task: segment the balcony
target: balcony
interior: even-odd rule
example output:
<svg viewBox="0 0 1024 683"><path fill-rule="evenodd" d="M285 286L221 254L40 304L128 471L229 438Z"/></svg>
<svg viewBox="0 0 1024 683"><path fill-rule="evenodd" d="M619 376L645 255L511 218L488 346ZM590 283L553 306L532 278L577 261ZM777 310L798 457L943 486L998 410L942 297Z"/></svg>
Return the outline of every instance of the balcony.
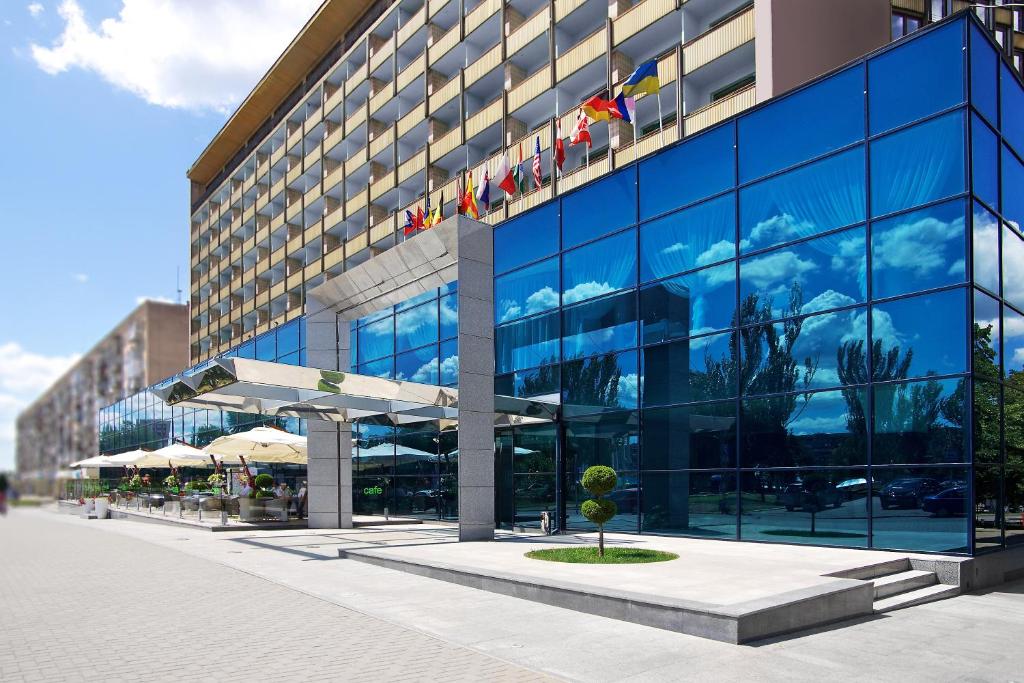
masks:
<svg viewBox="0 0 1024 683"><path fill-rule="evenodd" d="M324 177L323 186L327 191L329 191L341 182L345 174L343 164L339 164L339 166L334 170L330 172Z"/></svg>
<svg viewBox="0 0 1024 683"><path fill-rule="evenodd" d="M549 6L545 6L513 31L506 39L506 54L510 56L522 49L533 40L543 34L550 27L550 17Z"/></svg>
<svg viewBox="0 0 1024 683"><path fill-rule="evenodd" d="M381 178L377 179L370 183L369 192L370 201L373 201L395 187L395 172L392 170L385 173Z"/></svg>
<svg viewBox="0 0 1024 683"><path fill-rule="evenodd" d="M395 134L395 127L389 126L382 132L369 142L369 154L370 158L376 157L380 152L384 150L394 142Z"/></svg>
<svg viewBox="0 0 1024 683"><path fill-rule="evenodd" d="M613 45L618 45L676 9L676 0L644 0L639 4L634 6L613 20L612 27Z"/></svg>
<svg viewBox="0 0 1024 683"><path fill-rule="evenodd" d="M555 22L559 22L584 4L585 4L586 0L554 0ZM601 11L605 11L603 7Z"/></svg>
<svg viewBox="0 0 1024 683"><path fill-rule="evenodd" d="M416 58L405 67L398 75L395 82L397 91L400 92L415 81L421 75L425 72L426 66L426 53Z"/></svg>
<svg viewBox="0 0 1024 683"><path fill-rule="evenodd" d="M397 30L397 44L402 45L408 41L417 31L425 25L427 8L425 3L410 19Z"/></svg>
<svg viewBox="0 0 1024 683"><path fill-rule="evenodd" d="M425 167L426 157L426 150L422 149L410 158L399 165L398 170L398 182L401 183L413 176Z"/></svg>
<svg viewBox="0 0 1024 683"><path fill-rule="evenodd" d="M432 65L456 46L459 42L459 32L460 26L456 24L437 41L428 47L428 60L430 65Z"/></svg>
<svg viewBox="0 0 1024 683"><path fill-rule="evenodd" d="M692 72L748 42L754 39L754 10L752 8L683 45L683 63L687 74Z"/></svg>
<svg viewBox="0 0 1024 683"><path fill-rule="evenodd" d="M347 259L368 246L368 231L363 231L346 241L345 246L345 253Z"/></svg>
<svg viewBox="0 0 1024 683"><path fill-rule="evenodd" d="M352 71L345 82L345 92L346 94L354 92L359 85L368 78L369 71L366 62Z"/></svg>
<svg viewBox="0 0 1024 683"><path fill-rule="evenodd" d="M323 108L326 113L332 112L337 106L341 104L344 98L344 89L343 85L340 85L328 94L325 100ZM325 83L326 88L329 84Z"/></svg>
<svg viewBox="0 0 1024 683"><path fill-rule="evenodd" d="M427 100L430 111L434 112L438 110L445 104L458 95L460 91L460 76L457 74L444 85L436 91L428 96Z"/></svg>
<svg viewBox="0 0 1024 683"><path fill-rule="evenodd" d="M373 94L369 99L369 113L372 114L385 105L395 94L395 82L388 83L379 91Z"/></svg>
<svg viewBox="0 0 1024 683"><path fill-rule="evenodd" d="M508 112L514 112L547 90L551 88L551 70L548 65L544 65L541 69L508 92Z"/></svg>
<svg viewBox="0 0 1024 683"><path fill-rule="evenodd" d="M366 164L369 158L368 155L368 147L362 147L353 154L344 164L345 172L346 176L352 175L357 169Z"/></svg>
<svg viewBox="0 0 1024 683"><path fill-rule="evenodd" d="M394 51L395 47L395 37L393 33L388 39L377 48L371 55L369 61L369 69L371 73L373 72L388 59L390 58Z"/></svg>
<svg viewBox="0 0 1024 683"><path fill-rule="evenodd" d="M478 28L490 17L500 10L502 4L501 0L482 0L476 7L467 14L464 21L465 31L465 35L468 35Z"/></svg>
<svg viewBox="0 0 1024 683"><path fill-rule="evenodd" d="M365 125L368 117L368 106L365 101L361 106L356 109L345 121L345 127L346 135L350 134L361 125Z"/></svg>
<svg viewBox="0 0 1024 683"><path fill-rule="evenodd" d="M301 142L303 135L303 128L301 124L298 124L288 136L285 147L287 150L291 150Z"/></svg>
<svg viewBox="0 0 1024 683"><path fill-rule="evenodd" d="M500 96L465 121L465 133L466 139L471 139L495 123L501 121L502 105L502 100Z"/></svg>
<svg viewBox="0 0 1024 683"><path fill-rule="evenodd" d="M371 227L369 233L369 240L371 244L376 244L377 242L390 236L395 232L395 215L391 214L378 224Z"/></svg>
<svg viewBox="0 0 1024 683"><path fill-rule="evenodd" d="M430 145L430 159L436 160L441 158L459 146L462 140L461 135L462 133L461 126L457 126Z"/></svg>
<svg viewBox="0 0 1024 683"><path fill-rule="evenodd" d="M664 127L664 131L653 131L634 143L628 145L614 151L614 160L616 169L629 163L636 159L648 155L659 149L675 142L678 138L678 126L673 124Z"/></svg>
<svg viewBox="0 0 1024 683"><path fill-rule="evenodd" d="M425 119L426 113L426 106L424 101L416 105L406 114L398 120L396 128L398 137L400 138Z"/></svg>
<svg viewBox="0 0 1024 683"><path fill-rule="evenodd" d="M429 18L432 18L452 0L427 0Z"/></svg>
<svg viewBox="0 0 1024 683"><path fill-rule="evenodd" d="M501 64L501 45L499 43L490 50L482 55L465 69L464 74L464 87L467 88Z"/></svg>
<svg viewBox="0 0 1024 683"><path fill-rule="evenodd" d="M329 151L339 144L344 138L344 130L343 126L339 126L325 138L323 144L323 148L325 151Z"/></svg>
<svg viewBox="0 0 1024 683"><path fill-rule="evenodd" d="M607 37L606 28L601 28L557 58L556 65L556 71L558 82L605 54Z"/></svg>
<svg viewBox="0 0 1024 683"><path fill-rule="evenodd" d="M713 125L754 105L756 101L755 90L755 85L752 85L695 111L685 117L684 122L684 134L688 136Z"/></svg>
<svg viewBox="0 0 1024 683"><path fill-rule="evenodd" d="M366 206L368 202L368 190L364 188L358 192L346 201L346 215L352 215Z"/></svg>
<svg viewBox="0 0 1024 683"><path fill-rule="evenodd" d="M508 210L509 218L513 216L535 207L551 198L552 194L552 189L549 184L524 196L519 199L512 202L508 206Z"/></svg>

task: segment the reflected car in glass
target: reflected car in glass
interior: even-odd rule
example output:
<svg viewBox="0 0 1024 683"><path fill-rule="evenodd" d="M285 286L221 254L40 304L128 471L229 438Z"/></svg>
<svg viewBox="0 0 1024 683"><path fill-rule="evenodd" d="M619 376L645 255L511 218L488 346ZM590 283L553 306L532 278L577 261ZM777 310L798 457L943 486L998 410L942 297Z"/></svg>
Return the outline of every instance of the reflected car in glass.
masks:
<svg viewBox="0 0 1024 683"><path fill-rule="evenodd" d="M941 484L933 478L905 478L892 481L881 490L881 507L885 510L892 508L919 508L926 497L942 490Z"/></svg>
<svg viewBox="0 0 1024 683"><path fill-rule="evenodd" d="M778 497L780 504L784 505L787 511L792 511L799 509L806 511L819 511L829 507L836 508L840 507L843 501L844 493L834 487L827 487L817 490L813 490L804 484L788 484Z"/></svg>
<svg viewBox="0 0 1024 683"><path fill-rule="evenodd" d="M965 515L967 507L967 490L965 486L959 486L947 489L933 495L926 496L922 503L922 510L937 516Z"/></svg>

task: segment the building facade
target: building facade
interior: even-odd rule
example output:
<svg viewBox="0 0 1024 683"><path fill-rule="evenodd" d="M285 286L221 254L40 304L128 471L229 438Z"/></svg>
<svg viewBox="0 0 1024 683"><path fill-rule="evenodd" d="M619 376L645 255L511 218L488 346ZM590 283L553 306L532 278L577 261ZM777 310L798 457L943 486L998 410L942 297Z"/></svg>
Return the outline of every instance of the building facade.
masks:
<svg viewBox="0 0 1024 683"><path fill-rule="evenodd" d="M187 338L188 332L188 306L146 300L141 304L88 352L69 370L18 416L16 427L16 467L22 481L49 480L70 463L95 455L99 444L96 416L99 409L126 395L130 395L188 366Z"/></svg>

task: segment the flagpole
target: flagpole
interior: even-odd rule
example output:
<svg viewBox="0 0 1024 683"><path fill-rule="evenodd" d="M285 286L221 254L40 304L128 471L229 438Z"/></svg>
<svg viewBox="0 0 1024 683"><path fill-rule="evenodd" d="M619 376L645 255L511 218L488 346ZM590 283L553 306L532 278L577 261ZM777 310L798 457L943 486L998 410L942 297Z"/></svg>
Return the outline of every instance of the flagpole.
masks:
<svg viewBox="0 0 1024 683"><path fill-rule="evenodd" d="M664 139L663 122L662 109L660 97L660 87L656 93L658 102L659 131L660 137L660 146L664 146Z"/></svg>

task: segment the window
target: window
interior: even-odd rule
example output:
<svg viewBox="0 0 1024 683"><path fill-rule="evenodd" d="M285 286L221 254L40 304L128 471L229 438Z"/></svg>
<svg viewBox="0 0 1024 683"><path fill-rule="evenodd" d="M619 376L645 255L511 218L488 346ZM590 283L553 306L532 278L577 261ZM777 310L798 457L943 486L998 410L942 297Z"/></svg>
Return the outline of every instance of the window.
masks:
<svg viewBox="0 0 1024 683"><path fill-rule="evenodd" d="M1018 377L1024 370L1024 316L1008 306L1003 306L1003 326L1005 350L1003 355L1004 371L1004 378L1015 383L1019 383Z"/></svg>
<svg viewBox="0 0 1024 683"><path fill-rule="evenodd" d="M1020 112L1024 110L1024 91L1021 87L1016 77L1005 64L1000 64L1000 99L1001 113L1000 122L1003 135L1015 151L1024 154L1024 117L1020 116Z"/></svg>
<svg viewBox="0 0 1024 683"><path fill-rule="evenodd" d="M740 251L753 251L844 226L864 221L866 188L864 151L861 146L744 188L740 193Z"/></svg>
<svg viewBox="0 0 1024 683"><path fill-rule="evenodd" d="M997 70L998 56L980 29L971 24L971 56L970 54L972 103L993 126L998 125L998 94Z"/></svg>
<svg viewBox="0 0 1024 683"><path fill-rule="evenodd" d="M642 343L648 344L725 329L734 323L736 303L736 279L734 263L726 263L659 282L640 290L640 310L642 322Z"/></svg>
<svg viewBox="0 0 1024 683"><path fill-rule="evenodd" d="M872 246L873 298L883 298L963 282L966 276L965 256L966 242L965 216L966 204L961 199L882 220L872 225Z"/></svg>
<svg viewBox="0 0 1024 683"><path fill-rule="evenodd" d="M1000 308L999 302L986 294L978 290L974 290L974 320L972 356L974 375L978 377L998 381L1001 375L1000 370L1000 343L1001 331ZM1019 317L1011 323L1024 322Z"/></svg>
<svg viewBox="0 0 1024 683"><path fill-rule="evenodd" d="M639 168L640 203L640 219L643 220L686 205L733 187L735 182L735 130L733 122L703 133L640 163Z"/></svg>
<svg viewBox="0 0 1024 683"><path fill-rule="evenodd" d="M870 130L872 134L880 133L940 111L964 101L964 70L963 41L964 22L955 22L919 36L870 60L868 66Z"/></svg>
<svg viewBox="0 0 1024 683"><path fill-rule="evenodd" d="M360 362L371 360L394 354L394 318L388 317L358 329L358 358Z"/></svg>
<svg viewBox="0 0 1024 683"><path fill-rule="evenodd" d="M566 415L601 412L609 408L635 408L638 402L639 380L636 350L615 354L607 354L586 359L562 363L562 401Z"/></svg>
<svg viewBox="0 0 1024 683"><path fill-rule="evenodd" d="M972 223L973 247L972 251L974 280L975 284L984 287L997 296L1000 292L999 221L994 215L978 203L974 203Z"/></svg>
<svg viewBox="0 0 1024 683"><path fill-rule="evenodd" d="M643 369L644 375L643 402L645 406L677 404L712 400L732 397L736 395L735 359L736 355L731 332L690 339L643 349Z"/></svg>
<svg viewBox="0 0 1024 683"><path fill-rule="evenodd" d="M640 227L640 276L642 281L664 277L735 257L735 196L731 193L647 223Z"/></svg>
<svg viewBox="0 0 1024 683"><path fill-rule="evenodd" d="M634 169L621 171L562 198L562 230L563 248L568 248L602 235L636 223L636 177Z"/></svg>
<svg viewBox="0 0 1024 683"><path fill-rule="evenodd" d="M531 211L526 215L508 220L494 229L494 273L502 273L524 264L557 253L559 246L559 201L546 204Z"/></svg>
<svg viewBox="0 0 1024 683"><path fill-rule="evenodd" d="M395 314L396 352L400 352L415 348L438 341L438 310L436 301L431 301Z"/></svg>
<svg viewBox="0 0 1024 683"><path fill-rule="evenodd" d="M881 344L883 358L891 353L893 361L875 365L875 380L879 381L919 376L951 374L964 372L966 363L966 304L965 289L956 289L875 305L872 310L872 332L874 341Z"/></svg>
<svg viewBox="0 0 1024 683"><path fill-rule="evenodd" d="M746 323L761 320L805 314L860 303L866 299L866 231L861 227L788 246L740 260L740 273L741 322Z"/></svg>
<svg viewBox="0 0 1024 683"><path fill-rule="evenodd" d="M737 533L736 524L737 493L735 472L686 471L658 472L645 472L641 473L642 481L641 518L643 531L706 538L735 538Z"/></svg>
<svg viewBox="0 0 1024 683"><path fill-rule="evenodd" d="M451 340L440 343L440 384L444 386L457 386L458 382L459 361L457 340Z"/></svg>
<svg viewBox="0 0 1024 683"><path fill-rule="evenodd" d="M396 370L395 375L396 379L405 380L426 384L439 384L438 349L436 345L431 345L410 352L398 355L395 360Z"/></svg>
<svg viewBox="0 0 1024 683"><path fill-rule="evenodd" d="M923 19L920 15L910 13L893 11L891 17L891 39L896 40L909 34L919 29L923 23Z"/></svg>
<svg viewBox="0 0 1024 683"><path fill-rule="evenodd" d="M738 123L740 182L746 182L858 141L864 138L864 67L859 65L801 90L741 118Z"/></svg>
<svg viewBox="0 0 1024 683"><path fill-rule="evenodd" d="M1008 147L1004 146L1002 152L1002 212L1004 219L1019 231L1024 227L1024 177L1024 164L1012 153Z"/></svg>
<svg viewBox="0 0 1024 683"><path fill-rule="evenodd" d="M565 308L563 312L563 358L568 360L637 346L636 295L632 290L624 293Z"/></svg>
<svg viewBox="0 0 1024 683"><path fill-rule="evenodd" d="M716 102L744 89L749 86L755 84L755 74L752 73L710 93L710 102Z"/></svg>
<svg viewBox="0 0 1024 683"><path fill-rule="evenodd" d="M1024 259L1024 244L1018 234L1004 225L1002 232L1002 278L1003 296L1006 301L1020 309L1024 309Z"/></svg>
<svg viewBox="0 0 1024 683"><path fill-rule="evenodd" d="M558 313L555 312L496 328L496 371L498 374L559 362L559 348L560 330Z"/></svg>
<svg viewBox="0 0 1024 683"><path fill-rule="evenodd" d="M736 405L734 401L644 410L641 443L643 455L643 469L648 470L668 470L730 468L736 466Z"/></svg>
<svg viewBox="0 0 1024 683"><path fill-rule="evenodd" d="M495 278L495 322L504 322L554 308L560 304L558 290L559 284L558 258L556 257Z"/></svg>
<svg viewBox="0 0 1024 683"><path fill-rule="evenodd" d="M999 207L999 160L1000 144L996 135L984 122L979 116L973 113L971 117L972 129L972 155L973 193L988 205L992 207Z"/></svg>
<svg viewBox="0 0 1024 683"><path fill-rule="evenodd" d="M872 468L873 486L879 493L873 524L873 547L938 552L967 552L969 514L968 487L969 470L962 468L909 467L883 468Z"/></svg>
<svg viewBox="0 0 1024 683"><path fill-rule="evenodd" d="M570 304L620 289L634 286L636 282L636 230L629 230L566 253L562 257L562 299L564 304Z"/></svg>
<svg viewBox="0 0 1024 683"><path fill-rule="evenodd" d="M901 131L877 140L871 143L871 188L872 216L878 216L912 207L959 193L965 190L964 137L964 116L958 111L906 130Z"/></svg>
<svg viewBox="0 0 1024 683"><path fill-rule="evenodd" d="M458 303L457 294L450 294L441 298L439 302L439 335L440 339L446 339L456 337L458 333Z"/></svg>

